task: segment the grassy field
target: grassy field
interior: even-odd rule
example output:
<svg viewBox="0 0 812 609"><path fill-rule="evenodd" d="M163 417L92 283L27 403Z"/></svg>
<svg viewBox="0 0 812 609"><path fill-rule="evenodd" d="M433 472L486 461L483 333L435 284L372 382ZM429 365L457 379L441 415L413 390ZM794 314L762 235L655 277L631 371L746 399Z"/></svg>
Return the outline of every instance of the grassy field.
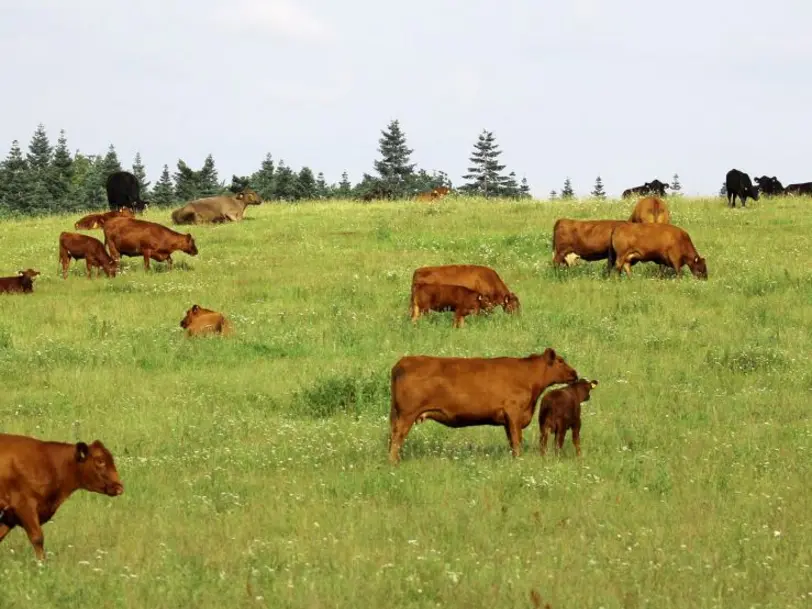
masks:
<svg viewBox="0 0 812 609"><path fill-rule="evenodd" d="M201 255L177 254L175 270L144 273L141 259L124 259L124 273L114 279L85 280L83 264L72 268L67 282L57 275L57 238L78 216L7 222L1 224L2 276L30 266L43 271L31 296L0 296L0 430L56 440L102 439L113 452L126 489L119 499L77 492L44 528L48 560L39 567L23 530L14 530L0 546L0 608L197 608L534 607L533 595L552 608L807 608L812 606L812 422L809 405L812 389L812 204L802 200L761 201L733 211L715 199L671 201L672 222L687 229L708 264L710 280L660 278L650 265L635 265L633 278L604 277L605 263L584 263L560 274L550 269L552 225L557 217L626 218L632 204L446 201L434 206L411 203L262 205L240 224L192 228ZM387 463L389 370L401 355L523 356L551 346L584 376L601 381L584 408L583 457L576 460L569 436L562 457L539 457L537 420L524 430L523 455L514 461L501 428L449 429L431 421L411 429L398 468ZM462 330L452 330L450 313L430 315L413 328L406 314L411 273L418 265L477 262L493 266L522 301L522 315L470 317ZM232 339L186 339L178 323L193 303L225 312L238 330ZM168 224L169 212L155 210L146 218Z"/></svg>

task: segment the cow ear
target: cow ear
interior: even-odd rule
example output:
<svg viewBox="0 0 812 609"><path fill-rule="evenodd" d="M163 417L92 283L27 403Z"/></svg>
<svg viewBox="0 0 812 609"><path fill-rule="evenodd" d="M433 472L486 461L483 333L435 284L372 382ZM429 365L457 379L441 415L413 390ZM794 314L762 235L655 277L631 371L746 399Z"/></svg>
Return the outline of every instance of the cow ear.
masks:
<svg viewBox="0 0 812 609"><path fill-rule="evenodd" d="M83 442L76 443L76 460L79 464L85 461L89 455L90 450L87 444Z"/></svg>
<svg viewBox="0 0 812 609"><path fill-rule="evenodd" d="M192 312L198 312L200 307L196 304L194 304L192 308Z"/></svg>
<svg viewBox="0 0 812 609"><path fill-rule="evenodd" d="M694 260L694 263L699 263L700 261L700 257L698 256L696 256Z"/></svg>
<svg viewBox="0 0 812 609"><path fill-rule="evenodd" d="M543 354L543 355L545 359L548 363L552 363L556 360L557 355L554 349L550 348L546 348Z"/></svg>
<svg viewBox="0 0 812 609"><path fill-rule="evenodd" d="M242 192L237 193L236 197L235 198L239 200L245 199L244 198L244 192L240 191Z"/></svg>
<svg viewBox="0 0 812 609"><path fill-rule="evenodd" d="M23 274L24 276L24 271L22 270L18 270L18 275L22 276Z"/></svg>
<svg viewBox="0 0 812 609"><path fill-rule="evenodd" d="M597 380L594 380L590 381L590 387L594 389L599 384Z"/></svg>

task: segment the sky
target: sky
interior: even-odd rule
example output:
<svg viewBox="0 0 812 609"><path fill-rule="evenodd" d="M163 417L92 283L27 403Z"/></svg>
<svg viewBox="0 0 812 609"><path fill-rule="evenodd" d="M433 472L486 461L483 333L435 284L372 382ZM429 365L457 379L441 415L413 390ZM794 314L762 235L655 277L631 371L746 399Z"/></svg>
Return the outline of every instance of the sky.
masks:
<svg viewBox="0 0 812 609"><path fill-rule="evenodd" d="M297 170L305 164L335 183L346 170L354 183L372 170L382 129L398 118L418 168L446 171L455 186L461 184L473 146L483 128L493 132L508 170L528 179L534 196L545 198L569 176L577 195L587 196L599 174L610 196L655 178L668 182L678 172L685 194L717 194L730 167L755 175L776 175L785 184L812 180L809 146L812 134L812 3L808 0L662 0L654 3L641 0L412 0L398 3L381 0L0 0L0 50L3 93L0 97L0 156L16 138L25 148L38 124L44 124L53 142L64 128L71 150L99 154L113 143L125 167L140 150L150 180L156 181L164 164L174 169L179 158L196 169L211 152L222 180L255 171L267 153Z"/></svg>

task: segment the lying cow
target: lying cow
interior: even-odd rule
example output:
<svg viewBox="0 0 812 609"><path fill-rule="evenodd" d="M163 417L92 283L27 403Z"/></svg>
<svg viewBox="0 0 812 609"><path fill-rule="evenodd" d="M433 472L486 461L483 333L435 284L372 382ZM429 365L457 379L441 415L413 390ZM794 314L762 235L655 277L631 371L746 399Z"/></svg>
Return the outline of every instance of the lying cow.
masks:
<svg viewBox="0 0 812 609"><path fill-rule="evenodd" d="M788 185L785 190L785 194L789 195L802 196L812 196L812 182L808 182L806 183L796 183Z"/></svg>
<svg viewBox="0 0 812 609"><path fill-rule="evenodd" d="M33 279L41 273L30 268L24 271L20 269L17 276L4 277L0 277L0 293L33 293Z"/></svg>
<svg viewBox="0 0 812 609"><path fill-rule="evenodd" d="M104 243L113 259L119 261L122 254L129 257L143 256L145 271L150 269L150 259L160 262L168 261L169 269L173 268L173 261L170 255L175 251L181 251L191 256L196 256L198 252L192 234L181 234L157 223L142 220L127 218L114 218L107 221L103 227L105 239Z"/></svg>
<svg viewBox="0 0 812 609"><path fill-rule="evenodd" d="M25 530L39 560L44 560L45 554L43 546L44 538L41 526L49 521L60 507L74 491L81 489L114 497L122 494L124 490L110 451L98 440L89 445L83 442L72 444L57 442L48 442L25 436L0 434L0 541L15 527L20 526Z"/></svg>
<svg viewBox="0 0 812 609"><path fill-rule="evenodd" d="M705 259L699 256L687 232L676 226L668 224L629 223L616 227L612 234L610 254L608 260L610 273L613 267L619 272L623 269L631 277L631 266L638 262L654 262L673 268L679 278L683 264L687 265L695 277L706 280L708 276Z"/></svg>
<svg viewBox="0 0 812 609"><path fill-rule="evenodd" d="M490 311L495 307L488 296L462 286L438 284L417 283L412 285L411 302L411 319L414 324L421 314L431 311L443 311L450 310L454 312L452 327L462 327L466 316L472 314L478 314L483 310Z"/></svg>
<svg viewBox="0 0 812 609"><path fill-rule="evenodd" d="M116 262L109 255L101 241L93 237L77 233L61 232L59 239L59 257L62 268L63 279L67 279L68 269L71 259L79 260L85 259L88 279L92 279L92 269L96 268L96 276L99 277L102 270L110 277L115 277L117 269Z"/></svg>
<svg viewBox="0 0 812 609"><path fill-rule="evenodd" d="M645 197L638 201L628 222L647 223L657 223L666 224L670 223L670 214L665 201L658 197Z"/></svg>
<svg viewBox="0 0 812 609"><path fill-rule="evenodd" d="M758 191L762 194L769 196L776 196L784 194L784 188L780 181L774 176L771 177L765 175L753 178L757 185Z"/></svg>
<svg viewBox="0 0 812 609"><path fill-rule="evenodd" d="M562 218L555 222L553 230L553 265L559 267L563 265L572 266L578 258L588 261L607 259L610 246L612 232L616 227L626 223L622 220L577 220Z"/></svg>
<svg viewBox="0 0 812 609"><path fill-rule="evenodd" d="M195 336L205 334L216 334L227 335L231 333L231 326L228 320L220 313L213 310L207 309L195 304L191 308L187 310L185 316L180 322L180 326L186 330L188 336Z"/></svg>
<svg viewBox="0 0 812 609"><path fill-rule="evenodd" d="M262 200L258 193L249 187L234 195L226 195L204 198L189 202L184 206L172 212L172 221L176 224L191 224L237 222L243 220L245 210L248 205L260 205Z"/></svg>
<svg viewBox="0 0 812 609"><path fill-rule="evenodd" d="M445 186L440 186L432 189L432 190L419 193L416 196L416 200L425 202L426 201L431 202L442 198L450 193L450 189Z"/></svg>
<svg viewBox="0 0 812 609"><path fill-rule="evenodd" d="M590 393L598 384L597 380L580 379L564 388L552 390L542 397L539 409L540 452L543 457L546 453L548 439L550 432L555 434L556 454L562 449L567 430L572 430L572 440L577 456L581 456L580 439L581 417L581 404L590 400Z"/></svg>
<svg viewBox="0 0 812 609"><path fill-rule="evenodd" d="M666 195L665 190L670 187L668 184L661 182L657 179L653 180L654 181L644 183L643 185L630 188L623 191L622 196L623 199L629 198L636 195L641 196L652 195L662 197Z"/></svg>
<svg viewBox="0 0 812 609"><path fill-rule="evenodd" d="M520 309L518 296L509 290L496 271L486 266L474 265L443 265L445 266L421 267L414 271L412 281L412 291L417 283L432 284L457 285L462 286L488 297L493 306L502 306L505 312L512 313Z"/></svg>
<svg viewBox="0 0 812 609"><path fill-rule="evenodd" d="M407 356L400 359L391 370L391 396L389 458L394 464L400 460L400 449L414 422L430 419L452 428L480 425L504 426L514 457L519 455L523 429L531 422L539 396L550 385L575 381L578 377L576 371L550 347L541 354L535 354L525 357L467 358L420 356Z"/></svg>
<svg viewBox="0 0 812 609"><path fill-rule="evenodd" d="M127 217L134 218L134 213L129 209L125 208L121 208L118 210L102 213L90 214L83 217L74 224L75 230L91 230L103 227L104 223L109 219L115 217Z"/></svg>

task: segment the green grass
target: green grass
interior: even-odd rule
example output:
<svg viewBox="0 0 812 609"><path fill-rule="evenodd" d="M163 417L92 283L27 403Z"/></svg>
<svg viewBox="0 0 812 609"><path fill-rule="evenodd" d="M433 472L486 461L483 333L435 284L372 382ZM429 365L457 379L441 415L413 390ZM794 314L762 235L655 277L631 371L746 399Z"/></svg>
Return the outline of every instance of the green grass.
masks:
<svg viewBox="0 0 812 609"><path fill-rule="evenodd" d="M267 205L250 209L243 224L192 228L201 255L178 254L171 274L158 264L145 275L140 259L125 259L123 275L88 282L79 264L64 282L57 274L57 233L71 227L77 216L4 222L0 234L3 276L31 266L43 271L31 296L0 296L0 430L67 441L102 439L114 453L126 490L120 499L77 492L44 528L48 561L39 567L24 532L15 529L0 546L0 607L201 608L530 607L533 589L553 608L806 608L812 604L812 470L810 404L812 388L812 205L802 200L762 201L734 211L715 199L671 201L673 223L686 228L708 263L710 281L662 279L651 265L636 265L632 279L604 276L605 263L584 263L560 274L550 269L552 225L557 217L628 217L629 203L494 203L448 200L433 206L412 203ZM399 468L387 464L389 370L401 355L521 356L550 346L561 352L580 374L601 381L584 408L583 458L576 459L568 436L562 457L539 457L537 421L525 430L522 458L511 460L505 434L498 428L449 429L428 421L407 436ZM431 314L413 328L406 315L411 272L419 265L480 262L494 267L522 300L522 315L469 317L464 329L452 330L450 314ZM186 340L178 322L193 303L223 311L238 331L232 339ZM168 223L169 211L151 211L146 218Z"/></svg>

